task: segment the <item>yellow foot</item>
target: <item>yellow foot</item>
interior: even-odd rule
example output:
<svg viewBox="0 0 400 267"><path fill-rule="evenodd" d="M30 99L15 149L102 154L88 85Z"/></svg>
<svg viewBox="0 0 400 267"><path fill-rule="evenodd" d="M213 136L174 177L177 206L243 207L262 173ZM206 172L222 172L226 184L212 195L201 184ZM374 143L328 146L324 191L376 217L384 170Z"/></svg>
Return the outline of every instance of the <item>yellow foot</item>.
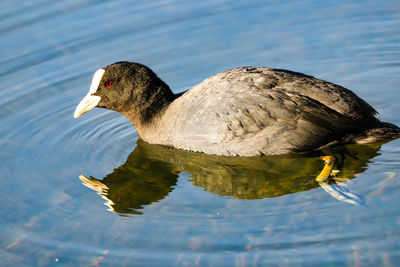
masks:
<svg viewBox="0 0 400 267"><path fill-rule="evenodd" d="M334 176L340 171L336 170L333 170L334 164L335 166L336 161L335 157L331 156L324 156L320 158L325 162L324 168L318 176L317 176L316 180L323 189L333 197L339 200L352 204L359 205L363 205L365 202L364 198L356 193L350 191L346 188L336 183L349 180L345 178L338 178Z"/></svg>

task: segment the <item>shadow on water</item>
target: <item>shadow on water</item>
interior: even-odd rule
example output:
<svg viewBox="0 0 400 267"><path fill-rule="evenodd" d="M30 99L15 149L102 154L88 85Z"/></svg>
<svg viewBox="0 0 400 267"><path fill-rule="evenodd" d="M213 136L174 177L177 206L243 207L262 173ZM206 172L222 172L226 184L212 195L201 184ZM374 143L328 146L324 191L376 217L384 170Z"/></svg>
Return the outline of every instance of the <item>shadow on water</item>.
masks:
<svg viewBox="0 0 400 267"><path fill-rule="evenodd" d="M349 145L311 154L268 156L248 158L244 157L229 157L209 155L174 149L162 146L148 144L139 139L137 145L125 163L100 180L82 175L80 177L84 185L96 191L101 195L109 209L122 215L131 214L141 214L140 210L144 206L166 198L176 185L180 171L191 174L193 185L201 187L214 194L222 196L229 196L239 199L251 199L272 198L313 189L321 186L332 195L323 184L317 182L316 178L324 167L324 163L319 157L323 155L334 155L337 160L335 168L339 171L334 178L340 181L347 181L366 170L371 159L379 155L381 144ZM341 199L333 195L334 197L347 202L355 202ZM339 186L340 195L343 189ZM356 200L357 203L363 200Z"/></svg>

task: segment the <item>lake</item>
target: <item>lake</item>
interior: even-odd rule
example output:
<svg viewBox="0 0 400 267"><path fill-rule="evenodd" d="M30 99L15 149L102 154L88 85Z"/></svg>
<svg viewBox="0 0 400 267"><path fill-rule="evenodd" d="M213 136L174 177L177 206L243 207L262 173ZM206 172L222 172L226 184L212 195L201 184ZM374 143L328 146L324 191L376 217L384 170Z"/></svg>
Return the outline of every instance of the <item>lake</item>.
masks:
<svg viewBox="0 0 400 267"><path fill-rule="evenodd" d="M260 66L288 69L308 74L349 88L377 109L381 120L400 125L400 6L397 0L345 1L239 1L227 0L181 1L177 0L143 1L97 1L93 0L51 1L4 1L0 3L0 194L3 203L0 212L0 266L322 266L400 266L400 139L383 144L350 145L316 153L249 158L211 156L147 144L139 139L134 126L118 113L97 108L77 119L73 118L75 107L88 91L93 74L97 69L117 61L128 60L148 65L177 93L188 89L215 73L239 66ZM341 197L315 179L323 168L322 154L337 156L337 178L343 181L335 188L346 195Z"/></svg>

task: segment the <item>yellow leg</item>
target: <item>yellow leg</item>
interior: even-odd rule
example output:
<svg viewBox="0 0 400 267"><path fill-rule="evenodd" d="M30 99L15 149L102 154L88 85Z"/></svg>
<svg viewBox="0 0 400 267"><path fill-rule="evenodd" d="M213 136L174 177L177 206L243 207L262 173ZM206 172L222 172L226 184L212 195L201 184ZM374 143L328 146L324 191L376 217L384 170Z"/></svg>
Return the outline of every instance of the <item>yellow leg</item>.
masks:
<svg viewBox="0 0 400 267"><path fill-rule="evenodd" d="M325 165L321 173L317 176L316 180L323 189L333 197L337 199L348 203L357 205L361 205L365 202L362 196L359 195L350 191L346 188L337 183L339 178L334 177L338 171L333 169L334 165L335 165L336 161L335 157L331 156L324 156L320 158L325 161ZM339 180L345 180L347 179L341 178Z"/></svg>
<svg viewBox="0 0 400 267"><path fill-rule="evenodd" d="M323 182L328 180L332 175L333 168L335 164L336 160L335 157L331 156L324 156L320 158L325 161L325 165L323 169L316 179L317 182Z"/></svg>

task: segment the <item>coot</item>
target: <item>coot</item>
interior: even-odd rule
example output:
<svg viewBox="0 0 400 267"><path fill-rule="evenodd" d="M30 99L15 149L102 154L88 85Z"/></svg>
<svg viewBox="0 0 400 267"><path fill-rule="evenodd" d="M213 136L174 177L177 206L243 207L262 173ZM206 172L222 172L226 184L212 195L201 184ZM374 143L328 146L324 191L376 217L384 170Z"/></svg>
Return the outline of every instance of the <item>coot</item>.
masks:
<svg viewBox="0 0 400 267"><path fill-rule="evenodd" d="M180 149L218 155L237 156L252 156L295 153L317 150L341 144L374 142L396 138L400 133L400 128L392 124L379 121L375 116L377 111L351 91L341 86L293 71L260 67L241 67L218 73L183 93L174 94L167 85L149 68L139 63L118 62L95 71L89 92L78 105L74 113L75 118L95 107L105 108L119 112L125 116L135 125L139 137L148 143L164 145Z"/></svg>

